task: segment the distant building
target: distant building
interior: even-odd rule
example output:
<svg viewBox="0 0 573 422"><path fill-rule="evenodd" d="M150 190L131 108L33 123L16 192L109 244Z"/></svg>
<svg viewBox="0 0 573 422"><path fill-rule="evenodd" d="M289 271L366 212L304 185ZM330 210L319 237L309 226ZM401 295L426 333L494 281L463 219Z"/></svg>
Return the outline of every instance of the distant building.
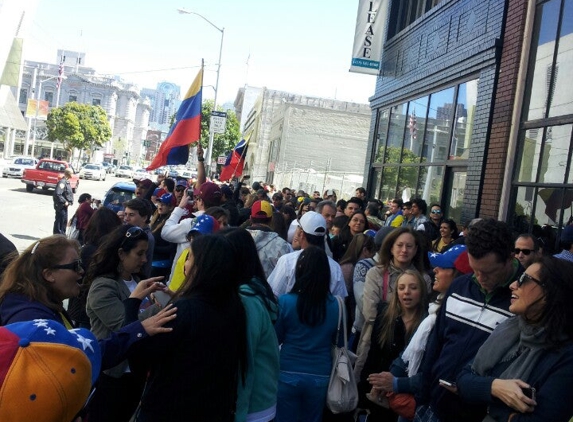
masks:
<svg viewBox="0 0 573 422"><path fill-rule="evenodd" d="M250 175L252 180L262 180L282 187L287 186L308 191L328 189L338 189L339 197L352 195L356 187L362 186L362 174L365 162L371 108L367 105L322 98L310 97L262 88L245 87L239 90L235 103L238 118L241 123L243 138L248 140L248 145L244 173Z"/></svg>
<svg viewBox="0 0 573 422"><path fill-rule="evenodd" d="M86 58L84 53L59 50L56 64L31 61L25 61L19 97L19 106L22 112L26 110L27 99L33 97L35 90L40 90L39 99L48 101L50 108L70 102L99 105L106 111L112 131L112 139L103 146L102 150L106 157L113 155L118 162L129 161L138 165L144 154L143 145L149 124L151 105L150 101L141 97L137 85L123 81L116 77L98 75L95 69L86 66ZM35 156L50 155L51 143L45 140L46 132L44 123L38 120L37 125ZM57 78L61 61L63 65L63 73L65 77L62 82L58 99ZM18 154L23 153L23 143L15 145L14 153ZM60 154L64 152L60 143L55 146ZM36 86L32 86L33 75L36 69Z"/></svg>

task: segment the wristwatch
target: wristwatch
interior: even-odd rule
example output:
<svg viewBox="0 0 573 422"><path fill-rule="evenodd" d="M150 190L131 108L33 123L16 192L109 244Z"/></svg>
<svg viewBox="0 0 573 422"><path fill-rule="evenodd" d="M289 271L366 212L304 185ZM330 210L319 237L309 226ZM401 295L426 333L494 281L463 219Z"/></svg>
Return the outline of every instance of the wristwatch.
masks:
<svg viewBox="0 0 573 422"><path fill-rule="evenodd" d="M204 162L205 160L205 158L203 157L198 157L198 161L200 162Z"/></svg>

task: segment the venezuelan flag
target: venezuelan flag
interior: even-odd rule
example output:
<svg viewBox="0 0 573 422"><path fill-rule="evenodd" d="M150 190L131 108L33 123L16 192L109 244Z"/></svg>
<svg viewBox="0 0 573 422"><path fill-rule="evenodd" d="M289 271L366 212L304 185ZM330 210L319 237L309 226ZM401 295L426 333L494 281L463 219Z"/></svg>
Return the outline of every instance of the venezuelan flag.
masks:
<svg viewBox="0 0 573 422"><path fill-rule="evenodd" d="M241 177L242 175L245 160L246 152L248 145L248 140L243 139L236 145L232 152L228 154L226 162L221 171L219 178L220 181L225 181L230 180L234 177Z"/></svg>
<svg viewBox="0 0 573 422"><path fill-rule="evenodd" d="M203 68L202 67L186 94L177 112L175 121L151 164L147 168L148 171L166 165L175 165L187 163L189 154L189 145L199 140L201 132L200 127L201 120L202 98Z"/></svg>

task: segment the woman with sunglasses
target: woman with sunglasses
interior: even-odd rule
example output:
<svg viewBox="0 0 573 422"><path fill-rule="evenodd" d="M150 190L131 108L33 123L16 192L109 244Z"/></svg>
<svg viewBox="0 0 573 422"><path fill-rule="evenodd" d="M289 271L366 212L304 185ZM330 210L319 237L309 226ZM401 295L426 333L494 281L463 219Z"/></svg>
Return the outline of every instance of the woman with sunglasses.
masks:
<svg viewBox="0 0 573 422"><path fill-rule="evenodd" d="M474 361L465 368L457 379L458 392L465 401L475 403L489 404L487 421L568 421L573 414L573 402L570 397L573 386L573 308L569 300L573 295L573 263L546 256L535 260L518 279L510 285L512 292L510 311L517 315L499 324L477 353Z"/></svg>
<svg viewBox="0 0 573 422"><path fill-rule="evenodd" d="M18 322L43 319L56 321L70 329L76 328L64 307L63 301L79 294L81 288L78 283L84 273L79 255L79 243L62 235L54 235L42 239L32 244L9 264L0 283L0 324L5 325ZM115 365L130 344L143 337L140 333L144 330L149 335L170 331L161 327L167 320L160 321L160 313L156 317L150 318L143 323L137 322L123 328L120 336L113 336L100 339L100 344L105 343L106 347L102 347L102 367L109 367ZM154 283L142 283L129 297L139 301L155 289ZM169 312L164 312L164 317L169 317Z"/></svg>
<svg viewBox="0 0 573 422"><path fill-rule="evenodd" d="M105 238L93 256L84 281L90 286L87 298L86 312L90 319L91 329L98 339L104 338L126 326L126 312L124 303L140 285L154 285L156 290L162 290L165 286L159 282L164 277L155 277L141 281L139 276L147 260L146 255L148 244L147 233L137 226L124 225L117 228ZM127 421L136 409L145 381L145 374L137 371L133 371L126 359L116 366L102 373L95 392L88 409L90 422L105 421ZM147 298L144 302L149 308L139 315L141 320L150 315L156 309Z"/></svg>

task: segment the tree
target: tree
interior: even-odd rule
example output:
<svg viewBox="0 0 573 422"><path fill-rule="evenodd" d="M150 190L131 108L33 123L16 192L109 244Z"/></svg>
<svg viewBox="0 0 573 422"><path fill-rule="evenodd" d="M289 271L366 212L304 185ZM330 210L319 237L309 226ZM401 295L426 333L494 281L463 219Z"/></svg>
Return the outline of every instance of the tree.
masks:
<svg viewBox="0 0 573 422"><path fill-rule="evenodd" d="M46 123L48 130L48 139L53 142L59 140L63 143L66 150L70 151L74 148L81 150L88 150L92 152L98 147L102 146L111 138L112 133L105 110L100 106L96 106L74 102L70 102L58 108L53 108L48 115Z"/></svg>
<svg viewBox="0 0 573 422"><path fill-rule="evenodd" d="M401 166L399 167L385 167L383 185L387 187L390 191L388 196L393 197L396 193L396 180L397 182L397 189L401 190L406 187L410 188L414 191L418 184L418 180L424 178L427 172L427 167L411 166ZM378 152L377 160L387 164L416 164L420 163L420 157L413 152L407 149L402 150L400 147L389 146L385 149L381 146ZM384 157L383 162L380 158L384 152ZM426 162L425 157L422 157L422 162ZM398 173L399 168L400 172Z"/></svg>
<svg viewBox="0 0 573 422"><path fill-rule="evenodd" d="M215 161L218 156L228 154L240 140L240 124L234 111L227 110L226 128L224 134L215 134L213 142L213 151L211 155ZM213 109L213 100L205 100L202 105L201 126L201 143L204 148L207 148L209 140L209 129L211 112Z"/></svg>

